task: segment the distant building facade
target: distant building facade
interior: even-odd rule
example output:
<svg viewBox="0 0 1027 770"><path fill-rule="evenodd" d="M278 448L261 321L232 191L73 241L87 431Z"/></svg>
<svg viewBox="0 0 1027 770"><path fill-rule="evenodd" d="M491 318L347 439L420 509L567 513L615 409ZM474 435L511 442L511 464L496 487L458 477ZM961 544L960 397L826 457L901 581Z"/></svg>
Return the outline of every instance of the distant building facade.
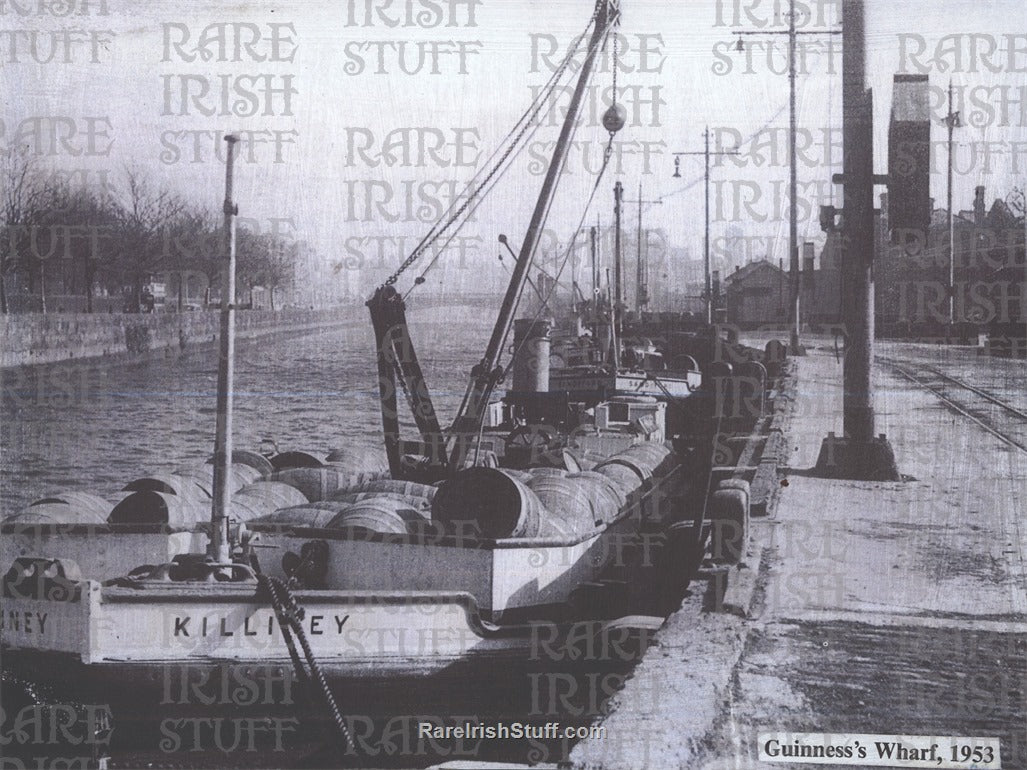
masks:
<svg viewBox="0 0 1027 770"><path fill-rule="evenodd" d="M722 279L726 317L728 323L744 329L752 329L763 325L788 323L788 274L768 260L762 259L737 268Z"/></svg>

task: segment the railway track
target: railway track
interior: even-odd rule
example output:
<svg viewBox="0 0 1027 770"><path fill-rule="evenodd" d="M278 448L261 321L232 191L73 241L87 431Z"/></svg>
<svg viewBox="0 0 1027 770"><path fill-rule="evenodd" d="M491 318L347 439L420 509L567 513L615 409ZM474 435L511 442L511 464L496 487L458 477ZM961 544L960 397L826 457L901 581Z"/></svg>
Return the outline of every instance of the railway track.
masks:
<svg viewBox="0 0 1027 770"><path fill-rule="evenodd" d="M1027 453L1027 413L1012 405L990 392L970 384L931 365L920 362L877 356L878 360L890 366L894 371L915 384L933 393L950 408L971 420L1008 445Z"/></svg>

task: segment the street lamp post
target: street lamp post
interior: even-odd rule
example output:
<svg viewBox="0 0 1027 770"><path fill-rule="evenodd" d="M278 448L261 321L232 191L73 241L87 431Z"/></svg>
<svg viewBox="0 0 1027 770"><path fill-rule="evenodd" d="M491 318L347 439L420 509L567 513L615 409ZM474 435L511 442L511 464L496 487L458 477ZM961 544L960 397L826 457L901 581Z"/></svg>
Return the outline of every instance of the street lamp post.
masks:
<svg viewBox="0 0 1027 770"><path fill-rule="evenodd" d="M712 327L713 321L713 309L710 240L710 160L712 155L738 155L738 149L711 151L709 126L707 126L704 132L704 151L686 151L672 153L675 157L675 176L680 176L679 167L679 156L688 155L701 155L705 157L705 212L704 251L704 290L706 323Z"/></svg>
<svg viewBox="0 0 1027 770"><path fill-rule="evenodd" d="M636 314L640 320L644 308L649 303L648 282L648 266L643 255L642 204L659 205L663 204L661 199L642 199L642 185L640 181L638 190L639 198L633 201L629 200L622 201L626 203L638 203L637 236L636 294Z"/></svg>
<svg viewBox="0 0 1027 770"><path fill-rule="evenodd" d="M947 207L948 255L948 263L949 271L947 292L948 296L948 318L950 325L955 323L955 305L954 301L955 289L954 242L953 191L953 128L961 127L960 112L952 110L953 96L953 87L950 79L948 90L948 112L944 120L947 127Z"/></svg>
<svg viewBox="0 0 1027 770"><path fill-rule="evenodd" d="M736 32L739 36L737 50L744 50L741 35L765 35L784 34L788 36L789 94L789 259L790 285L789 322L790 333L789 352L793 355L803 355L805 352L800 342L800 327L801 323L799 258L797 224L797 161L796 142L797 126L796 103L796 44L798 35L821 34L836 35L841 34L841 30L820 30L800 31L796 30L796 14L793 0L789 0L789 25L787 30L779 31L746 31Z"/></svg>

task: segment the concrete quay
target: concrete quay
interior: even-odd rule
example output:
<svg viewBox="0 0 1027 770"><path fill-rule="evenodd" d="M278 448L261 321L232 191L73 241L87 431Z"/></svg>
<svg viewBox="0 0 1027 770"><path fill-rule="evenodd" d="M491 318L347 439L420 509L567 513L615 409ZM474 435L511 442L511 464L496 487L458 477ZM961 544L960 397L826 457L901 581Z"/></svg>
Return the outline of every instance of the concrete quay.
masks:
<svg viewBox="0 0 1027 770"><path fill-rule="evenodd" d="M1023 398L1023 363L975 361L973 351L941 352L932 347L878 342L875 373L877 432L888 434L904 481L864 482L815 478L813 471L822 440L831 431L842 435L842 367L830 340L808 341L809 356L795 359L784 424L785 446L778 472L779 486L765 517L754 518L747 566L729 575L728 600L717 594L717 574L693 583L694 592L658 631L657 642L609 706L605 738L579 743L570 757L578 768L701 768L705 770L822 766L759 762L758 733L777 731L999 737L1003 768L1027 768L1027 516L1027 453L1001 440L981 424L1000 425L1001 413L969 408L969 416L880 360L907 359L909 367L942 364L976 387L1007 399Z"/></svg>

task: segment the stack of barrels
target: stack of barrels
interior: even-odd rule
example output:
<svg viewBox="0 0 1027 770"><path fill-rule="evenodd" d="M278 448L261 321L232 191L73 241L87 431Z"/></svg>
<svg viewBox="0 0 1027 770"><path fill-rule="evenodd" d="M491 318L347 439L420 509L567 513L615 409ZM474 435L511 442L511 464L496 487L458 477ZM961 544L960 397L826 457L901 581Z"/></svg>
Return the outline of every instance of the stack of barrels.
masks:
<svg viewBox="0 0 1027 770"><path fill-rule="evenodd" d="M91 493L65 490L47 495L4 519L4 523L23 525L162 525L173 531L191 531L210 521L214 488L212 459L205 462L180 466L170 472L142 476L124 485L115 502ZM346 491L388 476L384 459L374 453L349 449L333 451L326 456L308 452L283 452L269 458L257 453L241 450L234 451L228 470L228 485L231 492L230 517L243 523L265 518L277 511L309 505L312 500L326 499L323 491ZM431 502L423 502L421 508L427 509Z"/></svg>
<svg viewBox="0 0 1027 770"><path fill-rule="evenodd" d="M675 463L671 450L662 444L644 443L630 447L584 472L551 467L515 470L478 466L466 468L435 486L391 479L381 455L338 449L322 459L314 453L289 451L268 458L254 452L236 451L229 466L230 516L237 521L270 526L337 528L395 534L440 534L491 539L526 538L581 540L620 518ZM132 480L116 503L83 492L63 492L38 500L8 520L31 524L83 524L162 525L173 531L193 531L210 520L213 492L213 465L210 461Z"/></svg>
<svg viewBox="0 0 1027 770"><path fill-rule="evenodd" d="M674 466L672 451L662 444L648 443L633 446L597 465L593 470L574 473L554 468L534 468L526 471L486 468L467 468L441 484L432 504L431 517L446 531L458 531L491 539L514 538L544 538L579 539L595 532L620 517L627 508Z"/></svg>

